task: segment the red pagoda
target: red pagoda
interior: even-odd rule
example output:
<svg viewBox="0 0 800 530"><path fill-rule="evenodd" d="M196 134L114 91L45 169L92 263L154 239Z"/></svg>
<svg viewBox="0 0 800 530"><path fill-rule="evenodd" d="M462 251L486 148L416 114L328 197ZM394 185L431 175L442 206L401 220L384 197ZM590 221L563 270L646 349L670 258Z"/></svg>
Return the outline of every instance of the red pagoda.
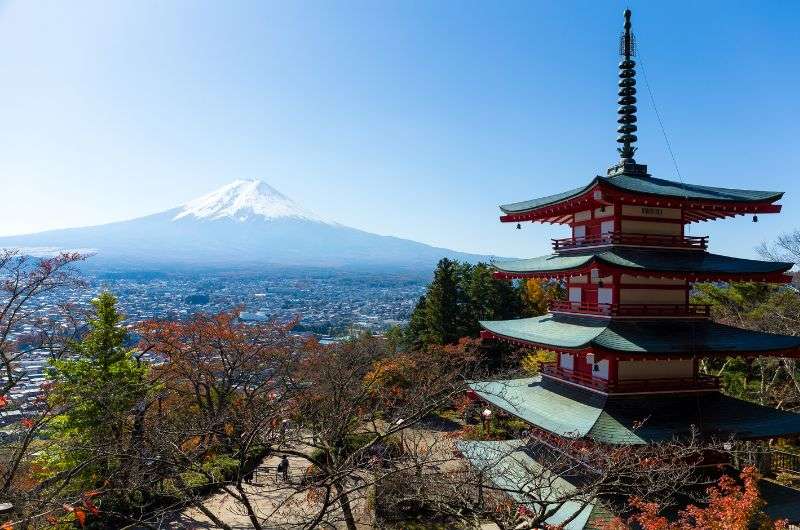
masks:
<svg viewBox="0 0 800 530"><path fill-rule="evenodd" d="M618 117L619 162L581 187L549 196L500 206L502 223L538 222L570 226L571 237L552 240L553 254L540 257L494 263L496 277L506 280L533 278L562 281L566 286L567 298L553 303L546 315L515 320L482 322L482 337L555 352L557 361L543 367L539 376L521 379L471 383L471 395L529 424L535 432L607 444L646 444L675 439L693 432L719 439L768 439L800 434L800 415L739 400L720 393L718 379L699 373L699 358L714 356L796 356L800 351L800 338L746 330L712 322L708 306L689 303L693 282L738 281L789 283L792 264L736 258L708 252L708 236L688 236L686 228L693 223L743 215L779 213L782 192L719 188L660 179L649 175L647 166L634 161L637 126L635 48L629 13L627 9L620 47ZM504 442L465 442L460 451L474 464L486 464L491 444L524 448L524 441ZM590 516L588 510L586 517L560 514L570 520L569 528L583 528Z"/></svg>

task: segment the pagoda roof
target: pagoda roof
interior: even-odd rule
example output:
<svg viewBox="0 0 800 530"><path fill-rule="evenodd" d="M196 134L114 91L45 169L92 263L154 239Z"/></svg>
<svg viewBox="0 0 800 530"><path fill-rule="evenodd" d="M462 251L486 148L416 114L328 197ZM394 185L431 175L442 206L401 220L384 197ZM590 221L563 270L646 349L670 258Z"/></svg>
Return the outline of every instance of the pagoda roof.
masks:
<svg viewBox="0 0 800 530"><path fill-rule="evenodd" d="M759 494L765 502L764 511L772 520L784 519L791 523L795 523L800 522L800 491L777 483L762 479L759 483Z"/></svg>
<svg viewBox="0 0 800 530"><path fill-rule="evenodd" d="M783 192L738 189L686 184L669 180L640 175L628 175L622 174L610 177L597 176L587 185L560 193L530 200L502 205L499 207L505 214L518 214L546 206L550 206L582 195L598 184L605 185L613 189L636 194L688 200L739 203L756 203L761 202L770 203L778 200L783 196Z"/></svg>
<svg viewBox="0 0 800 530"><path fill-rule="evenodd" d="M609 247L605 249L573 251L525 259L493 262L497 277L514 278L539 276L554 277L563 277L586 271L594 266L611 272L615 270L632 274L645 271L649 275L665 276L674 273L679 276L710 280L723 280L741 276L759 280L786 282L791 279L783 273L791 269L793 263L755 260L732 257L704 252L681 250L658 250L621 247ZM601 276L605 275L601 269Z"/></svg>
<svg viewBox="0 0 800 530"><path fill-rule="evenodd" d="M659 442L690 435L694 429L706 435L722 438L757 439L800 434L800 414L775 409L736 399L717 392L700 394L659 394L642 397L604 395L539 376L529 378L471 383L470 388L483 400L527 422L560 436L571 438L588 438L601 443L637 445Z"/></svg>
<svg viewBox="0 0 800 530"><path fill-rule="evenodd" d="M582 530L593 525L591 520L608 517L602 509L597 509L597 502L583 503L577 498L569 499L577 490L576 486L563 477L554 475L535 459L522 440L507 440L505 441L457 441L456 446L461 455L489 481L519 504L537 506L536 512L541 511L542 505L560 505L556 511L545 521L548 525L566 530ZM543 480L532 480L532 477L543 477Z"/></svg>
<svg viewBox="0 0 800 530"><path fill-rule="evenodd" d="M661 354L674 355L739 355L796 354L800 349L800 337L780 335L738 328L703 319L685 320L670 319L622 320L597 318L583 316L546 314L540 316L513 320L493 321L481 321L481 325L496 338L527 345L563 350L592 351L601 355L606 352L620 356L638 358Z"/></svg>

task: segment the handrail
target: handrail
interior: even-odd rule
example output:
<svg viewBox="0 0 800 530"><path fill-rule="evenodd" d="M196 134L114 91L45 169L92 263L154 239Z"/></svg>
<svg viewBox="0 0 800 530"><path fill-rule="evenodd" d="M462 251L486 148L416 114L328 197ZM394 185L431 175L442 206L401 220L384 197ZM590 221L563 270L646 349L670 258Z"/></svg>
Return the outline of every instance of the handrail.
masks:
<svg viewBox="0 0 800 530"><path fill-rule="evenodd" d="M715 390L720 388L719 379L713 376L701 375L694 377L671 378L627 379L613 381L597 378L585 373L559 368L557 363L543 363L540 368L543 375L605 392L620 393L704 390Z"/></svg>
<svg viewBox="0 0 800 530"><path fill-rule="evenodd" d="M609 245L629 245L673 247L706 250L708 246L708 236L692 236L612 232L607 233L580 237L573 237L557 239L551 239L554 250L560 250L592 246Z"/></svg>
<svg viewBox="0 0 800 530"><path fill-rule="evenodd" d="M549 307L551 312L575 313L591 315L628 317L648 316L646 317L668 316L710 317L710 305L704 304L615 304L572 302L564 300L555 300L550 302Z"/></svg>

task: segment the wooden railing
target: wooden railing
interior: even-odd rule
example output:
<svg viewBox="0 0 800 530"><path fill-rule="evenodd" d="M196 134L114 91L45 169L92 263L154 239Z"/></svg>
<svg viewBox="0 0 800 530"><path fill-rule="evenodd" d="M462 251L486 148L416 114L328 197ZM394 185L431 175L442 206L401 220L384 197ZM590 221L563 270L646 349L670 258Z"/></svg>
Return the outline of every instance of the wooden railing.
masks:
<svg viewBox="0 0 800 530"><path fill-rule="evenodd" d="M549 305L549 311L557 313L574 313L592 315L623 317L710 317L710 305L702 304L610 304L573 302L562 300L554 300Z"/></svg>
<svg viewBox="0 0 800 530"><path fill-rule="evenodd" d="M589 236L552 239L552 244L554 251L594 246L613 245L649 246L706 250L708 245L708 236L690 236L647 234L612 232L603 234Z"/></svg>
<svg viewBox="0 0 800 530"><path fill-rule="evenodd" d="M768 453L768 464L769 470L775 473L787 471L793 473L800 474L800 455L778 450L773 450Z"/></svg>
<svg viewBox="0 0 800 530"><path fill-rule="evenodd" d="M594 377L590 374L559 368L556 363L544 363L541 368L542 375L610 393L625 393L679 391L694 391L717 390L720 386L718 377L699 375L695 377L675 378L629 379L610 381Z"/></svg>

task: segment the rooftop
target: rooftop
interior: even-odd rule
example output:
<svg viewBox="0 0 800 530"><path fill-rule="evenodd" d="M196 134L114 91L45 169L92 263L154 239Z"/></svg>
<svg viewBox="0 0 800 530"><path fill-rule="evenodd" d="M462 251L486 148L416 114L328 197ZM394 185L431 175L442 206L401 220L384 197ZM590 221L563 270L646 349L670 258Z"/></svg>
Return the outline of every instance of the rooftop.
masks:
<svg viewBox="0 0 800 530"><path fill-rule="evenodd" d="M662 319L634 320L601 319L581 316L544 314L540 316L522 319L498 321L481 321L481 325L496 338L505 339L521 343L562 350L590 349L637 357L662 354L675 355L765 355L769 354L796 355L800 350L800 337L780 335L737 328L705 320L666 320Z"/></svg>
<svg viewBox="0 0 800 530"><path fill-rule="evenodd" d="M557 505L564 502L546 522L550 525L568 530L583 530L589 525L596 508L593 502L585 505L577 499L563 500L574 494L577 488L562 477L553 475L531 456L523 440L509 440L507 441L458 441L457 446L460 453L492 483L522 505L534 505L538 508L543 505ZM535 477L544 477L539 482Z"/></svg>
<svg viewBox="0 0 800 530"><path fill-rule="evenodd" d="M537 376L532 378L472 383L469 387L486 401L529 423L561 436L573 438L588 438L601 443L637 445L658 442L689 435L694 428L706 435L725 439L732 436L742 439L756 439L800 434L800 415L754 404L717 393L676 395L670 394L649 396L645 399L634 397L607 396Z"/></svg>
<svg viewBox="0 0 800 530"><path fill-rule="evenodd" d="M644 196L652 196L675 199L679 201L709 201L719 203L772 203L778 200L783 196L783 192L737 189L716 187L688 184L647 176L638 175L634 176L624 174L611 177L597 176L585 186L560 193L530 200L502 205L499 208L506 214L517 214L560 203L579 197L599 184L609 189Z"/></svg>
<svg viewBox="0 0 800 530"><path fill-rule="evenodd" d="M793 263L755 260L732 257L699 251L673 250L661 250L609 247L602 249L574 251L562 254L554 254L532 258L494 262L493 265L501 277L522 277L531 276L562 277L567 275L558 273L584 271L594 266L626 271L632 274L645 271L648 276L663 276L673 272L678 276L696 276L705 280L728 279L732 276L753 277L749 279L782 282L789 281L789 276L782 274L792 268Z"/></svg>

